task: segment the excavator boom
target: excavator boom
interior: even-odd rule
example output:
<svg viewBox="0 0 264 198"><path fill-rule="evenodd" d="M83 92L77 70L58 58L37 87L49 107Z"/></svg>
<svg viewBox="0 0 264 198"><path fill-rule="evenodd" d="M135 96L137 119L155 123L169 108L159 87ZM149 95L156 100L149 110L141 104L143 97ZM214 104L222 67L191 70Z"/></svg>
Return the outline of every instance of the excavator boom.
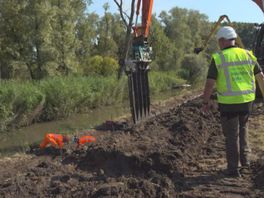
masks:
<svg viewBox="0 0 264 198"><path fill-rule="evenodd" d="M142 24L144 31L143 30L143 35L146 39L148 37L150 25L151 24L152 12L153 4L153 0L143 0L142 15Z"/></svg>

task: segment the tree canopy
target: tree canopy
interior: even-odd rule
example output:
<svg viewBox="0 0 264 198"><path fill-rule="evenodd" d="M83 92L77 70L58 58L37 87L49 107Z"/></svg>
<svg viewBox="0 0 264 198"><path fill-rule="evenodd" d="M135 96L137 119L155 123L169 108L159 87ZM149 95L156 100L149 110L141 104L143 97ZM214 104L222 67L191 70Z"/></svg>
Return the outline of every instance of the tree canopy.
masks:
<svg viewBox="0 0 264 198"><path fill-rule="evenodd" d="M31 0L0 0L0 79L7 79L17 78L22 79L41 79L50 76L62 76L75 74L84 75L94 74L105 75L111 74L117 71L117 63L124 49L124 43L127 33L127 27L119 13L113 13L109 12L109 4L103 4L104 13L101 17L97 13L87 11L92 1L82 0L41 0L37 1ZM175 7L168 11L162 11L158 17L155 13L152 18L149 41L153 49L152 62L151 66L154 70L161 71L174 71L178 72L180 76L188 80L193 81L196 75L201 75L210 60L210 53L217 49L217 43L214 39L210 42L206 51L198 55L194 56L193 51L194 47L199 47L207 36L213 24L209 21L207 16L197 11ZM235 26L246 47L250 49L254 33L253 24L245 23L236 23Z"/></svg>

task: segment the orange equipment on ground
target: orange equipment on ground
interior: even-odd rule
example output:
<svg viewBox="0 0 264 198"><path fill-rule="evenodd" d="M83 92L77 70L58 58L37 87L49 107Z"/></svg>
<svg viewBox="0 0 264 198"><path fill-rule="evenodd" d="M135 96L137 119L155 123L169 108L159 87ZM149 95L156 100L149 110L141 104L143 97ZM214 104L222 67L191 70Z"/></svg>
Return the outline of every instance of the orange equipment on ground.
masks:
<svg viewBox="0 0 264 198"><path fill-rule="evenodd" d="M77 138L76 144L77 142L77 147L81 145L84 145L86 143L96 142L96 138L93 136L83 136L79 138Z"/></svg>
<svg viewBox="0 0 264 198"><path fill-rule="evenodd" d="M44 148L49 144L50 144L54 147L58 147L58 148L62 149L62 148L64 144L64 143L69 141L69 138L67 136L59 134L55 134L51 133L50 134L46 134L44 139L40 145L40 148Z"/></svg>

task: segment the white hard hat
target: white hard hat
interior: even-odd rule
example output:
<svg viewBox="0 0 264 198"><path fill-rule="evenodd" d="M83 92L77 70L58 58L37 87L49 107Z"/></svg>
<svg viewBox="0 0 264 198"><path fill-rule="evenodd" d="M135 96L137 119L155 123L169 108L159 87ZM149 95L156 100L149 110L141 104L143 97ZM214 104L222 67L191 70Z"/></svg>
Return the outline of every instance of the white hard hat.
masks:
<svg viewBox="0 0 264 198"><path fill-rule="evenodd" d="M221 27L218 31L216 35L217 39L223 38L229 40L229 39L233 39L237 38L237 34L233 28L229 26L223 26L225 27Z"/></svg>

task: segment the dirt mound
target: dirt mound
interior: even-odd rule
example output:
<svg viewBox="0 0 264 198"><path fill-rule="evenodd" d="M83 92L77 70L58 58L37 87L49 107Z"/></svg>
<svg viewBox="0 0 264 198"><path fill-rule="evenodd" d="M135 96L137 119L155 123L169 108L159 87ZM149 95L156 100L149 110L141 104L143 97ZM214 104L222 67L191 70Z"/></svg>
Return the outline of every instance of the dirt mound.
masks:
<svg viewBox="0 0 264 198"><path fill-rule="evenodd" d="M255 186L260 189L264 189L264 152L263 155L254 165L255 176L254 178Z"/></svg>
<svg viewBox="0 0 264 198"><path fill-rule="evenodd" d="M226 183L213 167L222 160L224 165L224 143L219 122L219 113L215 110L207 115L201 114L201 99L197 98L153 117L147 121L135 126L123 122L119 124L108 123L100 130L96 131L97 143L88 145L82 149L76 150L73 146L69 146L64 152L64 157L62 161L59 160L59 152L51 148L41 151L36 147L32 147L30 153L30 159L0 161L0 166L6 168L0 168L0 197L6 197L130 197L176 197L181 195L187 197L204 197L205 189L196 190L202 186L213 192L206 197L213 197L218 193L225 193L217 188L212 190L208 185L219 182ZM114 131L108 128L110 124L116 126ZM260 180L262 172L258 172L260 176L256 176L256 180ZM198 175L205 172L209 172L207 176ZM244 195L251 195L246 191Z"/></svg>

